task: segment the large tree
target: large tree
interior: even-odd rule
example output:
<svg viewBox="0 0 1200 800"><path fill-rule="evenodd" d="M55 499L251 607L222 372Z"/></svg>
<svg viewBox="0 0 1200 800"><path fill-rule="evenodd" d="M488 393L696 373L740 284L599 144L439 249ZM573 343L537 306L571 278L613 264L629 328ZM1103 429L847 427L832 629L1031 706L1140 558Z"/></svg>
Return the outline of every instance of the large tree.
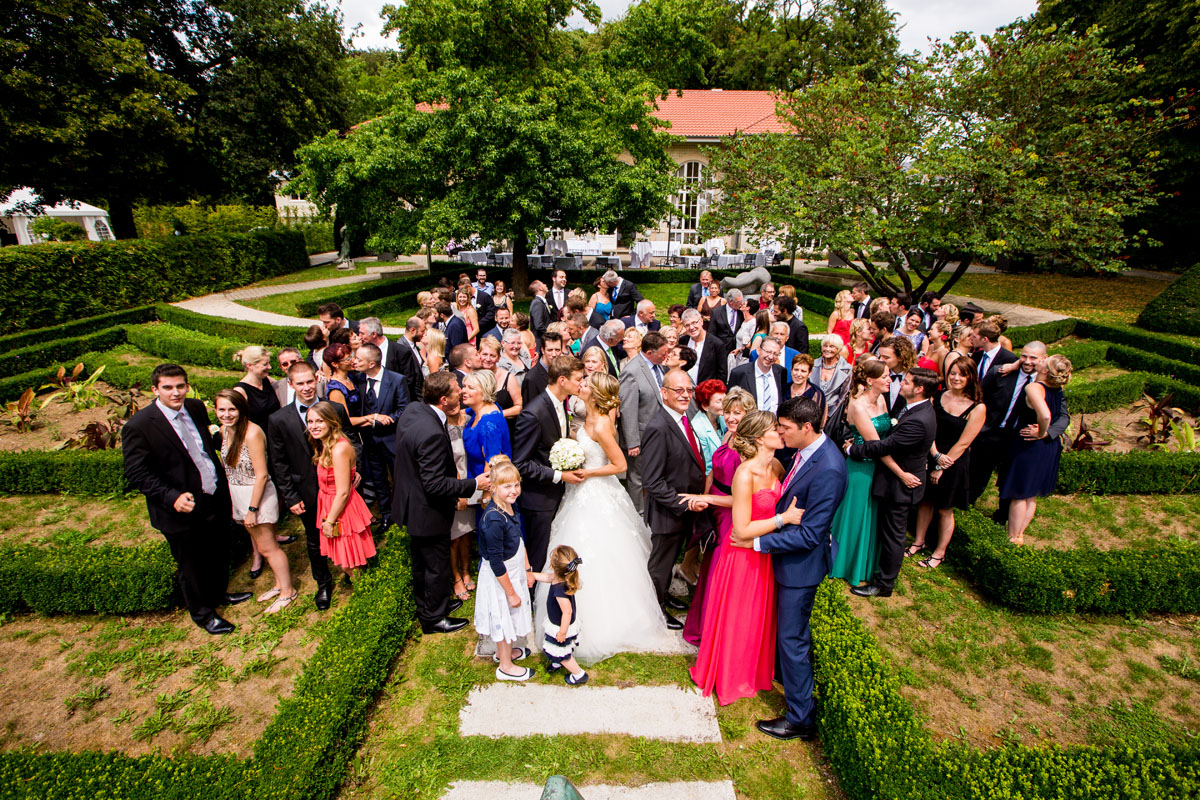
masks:
<svg viewBox="0 0 1200 800"><path fill-rule="evenodd" d="M572 229L633 232L648 227L667 213L675 165L665 153L669 137L650 115L655 87L636 72L610 70L584 50L564 23L574 10L596 15L591 3L545 0L415 0L402 8L388 8L390 30L395 30L411 79L387 112L343 136L330 134L303 150L299 184L312 194L336 206L350 236L364 236L375 249L411 250L418 245L477 233L486 238L509 240L514 252L514 285L521 293L528 287L526 257L530 243L548 226Z"/></svg>
<svg viewBox="0 0 1200 800"><path fill-rule="evenodd" d="M719 176L719 201L701 226L712 233L748 224L760 231L819 238L880 291L923 292L954 265L946 289L963 274L972 260L1018 254L1102 270L1119 270L1121 253L1136 240L1122 229L1121 221L1147 208L1155 200L1152 171L1155 136L1166 124L1164 107L1155 101L1095 101L1135 67L1119 62L1095 35L1053 37L1022 24L983 38L982 46L966 33L936 45L928 58L906 62L888 82L869 82L853 71L781 97L780 112L793 131L790 135L741 137L713 152L712 171Z"/></svg>
<svg viewBox="0 0 1200 800"><path fill-rule="evenodd" d="M273 174L291 167L297 146L341 123L344 104L339 66L345 51L339 15L324 6L297 0L128 0L14 0L0 9L0 83L6 99L0 106L0 196L23 184L34 188L47 203L69 198L107 205L118 237L134 236L132 205L137 202L180 201L196 198L270 201Z"/></svg>

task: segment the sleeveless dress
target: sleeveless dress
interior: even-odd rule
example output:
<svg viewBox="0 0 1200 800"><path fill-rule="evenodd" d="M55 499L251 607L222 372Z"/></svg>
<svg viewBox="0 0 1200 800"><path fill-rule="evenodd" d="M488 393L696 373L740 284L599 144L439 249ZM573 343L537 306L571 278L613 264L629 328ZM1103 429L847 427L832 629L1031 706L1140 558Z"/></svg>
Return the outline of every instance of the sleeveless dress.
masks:
<svg viewBox="0 0 1200 800"><path fill-rule="evenodd" d="M230 447L230 442L222 442L221 461L225 469L229 485L233 519L241 524L244 519L251 501L256 478L247 445L242 444L236 466L230 467L224 463ZM268 479L260 501L256 517L259 524L269 524L276 523L280 517L278 497L273 483Z"/></svg>
<svg viewBox="0 0 1200 800"><path fill-rule="evenodd" d="M326 397L335 390L340 391L345 399L347 416L359 416L362 408L361 397L357 387L353 382L348 386L335 378L330 378L326 386ZM363 456L363 446L360 432L356 430L348 430L343 433L354 449L356 457L356 463L361 463Z"/></svg>
<svg viewBox="0 0 1200 800"><path fill-rule="evenodd" d="M700 651L690 675L706 697L715 691L721 705L771 689L775 666L776 624L776 587L770 556L752 549L729 546L725 549L710 578ZM751 499L751 520L759 520L773 518L783 485L777 481L772 488L755 492Z"/></svg>
<svg viewBox="0 0 1200 800"><path fill-rule="evenodd" d="M580 627L576 656L583 664L592 664L622 652L685 653L687 645L668 629L649 574L650 532L617 477L609 475L566 486L564 496L551 527L549 551L560 545L571 545L583 559L580 569L581 588L575 595ZM576 437L585 454L584 469L596 469L610 463L601 445L590 438L585 428L580 429ZM540 583L537 592L537 607L544 610L548 597L549 585ZM544 612L535 616L537 642L544 638Z"/></svg>
<svg viewBox="0 0 1200 800"><path fill-rule="evenodd" d="M611 318L612 306L611 300L606 303L597 302L593 308L593 313L600 315L606 322Z"/></svg>
<svg viewBox="0 0 1200 800"><path fill-rule="evenodd" d="M843 343L848 347L850 343L850 332L851 320L839 320L835 322L832 333L840 337Z"/></svg>
<svg viewBox="0 0 1200 800"><path fill-rule="evenodd" d="M320 534L320 554L330 558L337 566L346 569L363 566L376 552L370 528L372 516L365 502L353 486L356 470L352 467L350 476L351 486L349 499L338 521L337 530L341 533L333 538ZM317 508L318 525L324 520L333 503L336 491L335 469L317 464L318 487Z"/></svg>
<svg viewBox="0 0 1200 800"><path fill-rule="evenodd" d="M248 419L258 425L265 432L267 428L267 421L270 415L281 407L272 385L267 381L266 388L257 387L250 383L244 381L240 381L235 385L242 388L246 394L248 407L247 414Z"/></svg>
<svg viewBox="0 0 1200 800"><path fill-rule="evenodd" d="M709 588L712 575L726 547L732 525L732 510L712 505L711 509L716 529L716 540L704 555L683 631L684 640L696 646L701 643L704 619L708 606ZM713 452L711 473L712 477L711 494L729 496L734 473L741 462L741 456L725 443Z"/></svg>
<svg viewBox="0 0 1200 800"><path fill-rule="evenodd" d="M838 547L829 576L843 579L853 587L869 579L875 572L877 561L876 530L877 505L871 494L872 483L877 464L875 460L861 461L849 459L847 463L848 485L846 493L834 517L832 524L832 535ZM872 424L881 439L891 430L890 416L885 413L872 417ZM853 441L860 444L865 440L855 431Z"/></svg>
<svg viewBox="0 0 1200 800"><path fill-rule="evenodd" d="M1062 447L1059 439L1050 437L1034 440L1026 440L1015 433L1026 426L1037 422L1036 412L1022 399L1017 406L1018 413L1011 440L1010 462L1000 487L1000 498L1005 499L1025 499L1050 495L1055 492ZM1052 418L1061 412L1064 402L1063 389L1046 387L1045 398Z"/></svg>
<svg viewBox="0 0 1200 800"><path fill-rule="evenodd" d="M928 484L926 496L935 509L965 509L970 507L969 491L970 447L948 469L943 471L937 483ZM935 442L938 453L946 454L957 443L966 427L969 415L977 404L972 404L961 415L953 415L944 409L940 400L934 403L937 425Z"/></svg>

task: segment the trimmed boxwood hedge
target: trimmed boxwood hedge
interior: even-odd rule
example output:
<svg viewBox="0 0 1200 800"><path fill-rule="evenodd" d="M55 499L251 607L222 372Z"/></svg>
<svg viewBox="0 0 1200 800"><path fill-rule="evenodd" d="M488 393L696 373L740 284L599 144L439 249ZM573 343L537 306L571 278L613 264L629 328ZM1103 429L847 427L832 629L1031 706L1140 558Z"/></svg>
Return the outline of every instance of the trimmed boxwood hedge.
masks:
<svg viewBox="0 0 1200 800"><path fill-rule="evenodd" d="M100 315L49 327L35 329L0 337L0 356L9 356L16 350L63 339L76 338L119 325L138 324L159 318L154 306L147 305L129 309ZM10 370L4 374L12 374Z"/></svg>
<svg viewBox="0 0 1200 800"><path fill-rule="evenodd" d="M1170 359L1154 353L1119 344L1113 344L1109 346L1108 360L1126 369L1139 370L1178 379L1200 387L1200 366Z"/></svg>
<svg viewBox="0 0 1200 800"><path fill-rule="evenodd" d="M128 330L128 343L145 352L157 356L167 362L232 370L242 370L240 363L234 360L234 356L248 345L243 342L232 341L165 323L151 323L140 326L131 326Z"/></svg>
<svg viewBox="0 0 1200 800"><path fill-rule="evenodd" d="M161 302L154 307L157 320L190 330L234 341L250 342L273 348L291 347L304 348L305 328L273 325L209 316Z"/></svg>
<svg viewBox="0 0 1200 800"><path fill-rule="evenodd" d="M49 338L43 342L7 352L0 360L0 377L10 377L26 373L36 369L60 365L90 351L110 349L126 342L127 325L119 325L76 337L64 338Z"/></svg>
<svg viewBox="0 0 1200 800"><path fill-rule="evenodd" d="M27 545L0 546L0 611L32 610L44 614L80 614L84 613L127 614L171 608L175 604L176 566L165 541L134 547L103 546L95 547L86 545L46 547Z"/></svg>
<svg viewBox="0 0 1200 800"><path fill-rule="evenodd" d="M1172 494L1200 492L1200 453L1179 453L1163 451L1132 451L1125 453L1116 453L1079 451L1062 453L1056 490L1060 494Z"/></svg>
<svg viewBox="0 0 1200 800"><path fill-rule="evenodd" d="M1195 797L1200 790L1200 749L1194 741L1131 745L1123 742L1111 747L1030 747L1011 744L985 751L952 739L935 743L916 715L912 704L902 696L899 674L863 623L851 611L840 584L830 580L819 587L812 613L814 671L819 712L818 721L824 751L837 774L841 788L853 800L900 797L909 800L953 800L975 798L1076 798L1080 800L1111 800L1115 798L1149 798L1179 800Z"/></svg>
<svg viewBox="0 0 1200 800"><path fill-rule="evenodd" d="M1019 348L1031 341L1039 341L1049 344L1072 334L1076 330L1077 322L1074 318L1064 318L1064 319L1024 326L1014 326L1007 329L1006 334L1015 348Z"/></svg>
<svg viewBox="0 0 1200 800"><path fill-rule="evenodd" d="M1200 363L1200 347L1185 344L1151 332L1131 326L1107 323L1103 324L1078 319L1075 331L1079 336L1125 345L1141 350L1155 353L1163 357L1192 364Z"/></svg>
<svg viewBox="0 0 1200 800"><path fill-rule="evenodd" d="M16 452L0 452L0 493L13 494L36 494L59 493L92 496L110 496L126 492L122 455L119 450L97 451L49 451L27 450Z"/></svg>
<svg viewBox="0 0 1200 800"><path fill-rule="evenodd" d="M172 237L165 239L75 243L54 243L0 249L0 331L16 331L89 317L139 305L239 287L267 277L308 268L309 261L301 232L282 229L252 233Z"/></svg>
<svg viewBox="0 0 1200 800"><path fill-rule="evenodd" d="M1142 310L1137 321L1140 326L1148 329L1177 334L1200 335L1200 263L1184 272Z"/></svg>
<svg viewBox="0 0 1200 800"><path fill-rule="evenodd" d="M46 753L23 750L0 753L0 789L4 798L14 800L78 800L106 798L129 800L248 800L246 781L246 762L233 756L180 754L172 758L155 755L132 757L119 752Z"/></svg>

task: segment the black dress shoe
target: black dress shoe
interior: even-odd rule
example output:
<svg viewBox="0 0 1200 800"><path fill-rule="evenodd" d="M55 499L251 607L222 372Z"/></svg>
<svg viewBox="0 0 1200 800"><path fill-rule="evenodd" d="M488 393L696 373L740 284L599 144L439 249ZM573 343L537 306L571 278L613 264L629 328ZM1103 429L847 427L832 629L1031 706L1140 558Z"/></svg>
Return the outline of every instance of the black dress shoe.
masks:
<svg viewBox="0 0 1200 800"><path fill-rule="evenodd" d="M667 608L678 611L687 611L689 607L688 603L668 594L665 604Z"/></svg>
<svg viewBox="0 0 1200 800"><path fill-rule="evenodd" d="M229 634L235 630L235 626L231 623L218 615L214 615L202 626L209 634L216 635Z"/></svg>
<svg viewBox="0 0 1200 800"><path fill-rule="evenodd" d="M327 610L330 606L331 600L331 587L327 585L319 587L315 597L315 604L317 609L321 611Z"/></svg>
<svg viewBox="0 0 1200 800"><path fill-rule="evenodd" d="M684 625L681 621L669 614L664 612L664 615L667 627L671 630L679 630L683 629Z"/></svg>
<svg viewBox="0 0 1200 800"><path fill-rule="evenodd" d="M250 592L237 592L233 593L225 593L224 602L227 605L235 605L249 600L252 595Z"/></svg>
<svg viewBox="0 0 1200 800"><path fill-rule="evenodd" d="M265 562L256 569L249 569L249 576L252 580L257 578L261 575L264 570L265 566Z"/></svg>
<svg viewBox="0 0 1200 800"><path fill-rule="evenodd" d="M447 615L448 614L452 613L462 607L463 601L456 598L452 598L449 603L447 611Z"/></svg>
<svg viewBox="0 0 1200 800"><path fill-rule="evenodd" d="M468 622L466 619L446 617L431 625L422 625L422 630L425 634L444 633L451 633L459 630L467 626Z"/></svg>
<svg viewBox="0 0 1200 800"><path fill-rule="evenodd" d="M806 741L811 741L817 737L817 725L798 726L788 722L785 717L774 718L774 719L757 721L756 728L761 732L772 737L783 740L800 739Z"/></svg>
<svg viewBox="0 0 1200 800"><path fill-rule="evenodd" d="M852 587L850 591L853 595L864 597L880 597L884 598L892 596L892 591L883 589L874 583L870 583L865 585Z"/></svg>
<svg viewBox="0 0 1200 800"><path fill-rule="evenodd" d="M280 545L286 545L291 544L297 541L299 537L293 534L282 537L277 537L277 543Z"/></svg>

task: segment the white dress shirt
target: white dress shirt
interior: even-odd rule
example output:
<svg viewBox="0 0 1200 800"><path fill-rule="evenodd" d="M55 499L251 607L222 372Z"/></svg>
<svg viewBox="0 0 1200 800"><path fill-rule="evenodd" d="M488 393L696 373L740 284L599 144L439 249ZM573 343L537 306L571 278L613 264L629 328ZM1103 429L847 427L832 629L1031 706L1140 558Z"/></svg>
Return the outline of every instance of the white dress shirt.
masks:
<svg viewBox="0 0 1200 800"><path fill-rule="evenodd" d="M995 358L1002 347L998 342L994 347L984 352L980 359L980 378L984 377L991 369L994 365Z"/></svg>
<svg viewBox="0 0 1200 800"><path fill-rule="evenodd" d="M1015 408L1016 404L1023 394L1025 387L1036 379L1036 373L1027 373L1022 370L1019 374L1013 393L1007 408L1006 413L1002 420L1000 427L1004 428L1007 424Z"/></svg>
<svg viewBox="0 0 1200 800"><path fill-rule="evenodd" d="M691 369L687 373L691 378L694 386L699 383L698 374L701 362L701 358L704 347L707 343L707 335L703 340L698 342L694 340L690 340L687 346L691 347L696 353L697 358L695 363Z"/></svg>
<svg viewBox="0 0 1200 800"><path fill-rule="evenodd" d="M559 426L561 438L568 438L569 430L565 409L562 402L547 388L544 393L550 398L552 406L555 410L557 419ZM560 483L562 479L561 471L556 469L553 475L553 483Z"/></svg>
<svg viewBox="0 0 1200 800"><path fill-rule="evenodd" d="M211 458L206 458L203 440L190 414L182 407L178 410L171 409L159 400L155 400L156 404L165 417L191 457L201 476L202 482L202 491L207 495L215 494L217 485L216 468Z"/></svg>
<svg viewBox="0 0 1200 800"><path fill-rule="evenodd" d="M757 383L758 405L759 410L767 411L773 414L777 411L779 403L778 393L773 371L769 368L764 374L756 361L754 368L754 372Z"/></svg>

